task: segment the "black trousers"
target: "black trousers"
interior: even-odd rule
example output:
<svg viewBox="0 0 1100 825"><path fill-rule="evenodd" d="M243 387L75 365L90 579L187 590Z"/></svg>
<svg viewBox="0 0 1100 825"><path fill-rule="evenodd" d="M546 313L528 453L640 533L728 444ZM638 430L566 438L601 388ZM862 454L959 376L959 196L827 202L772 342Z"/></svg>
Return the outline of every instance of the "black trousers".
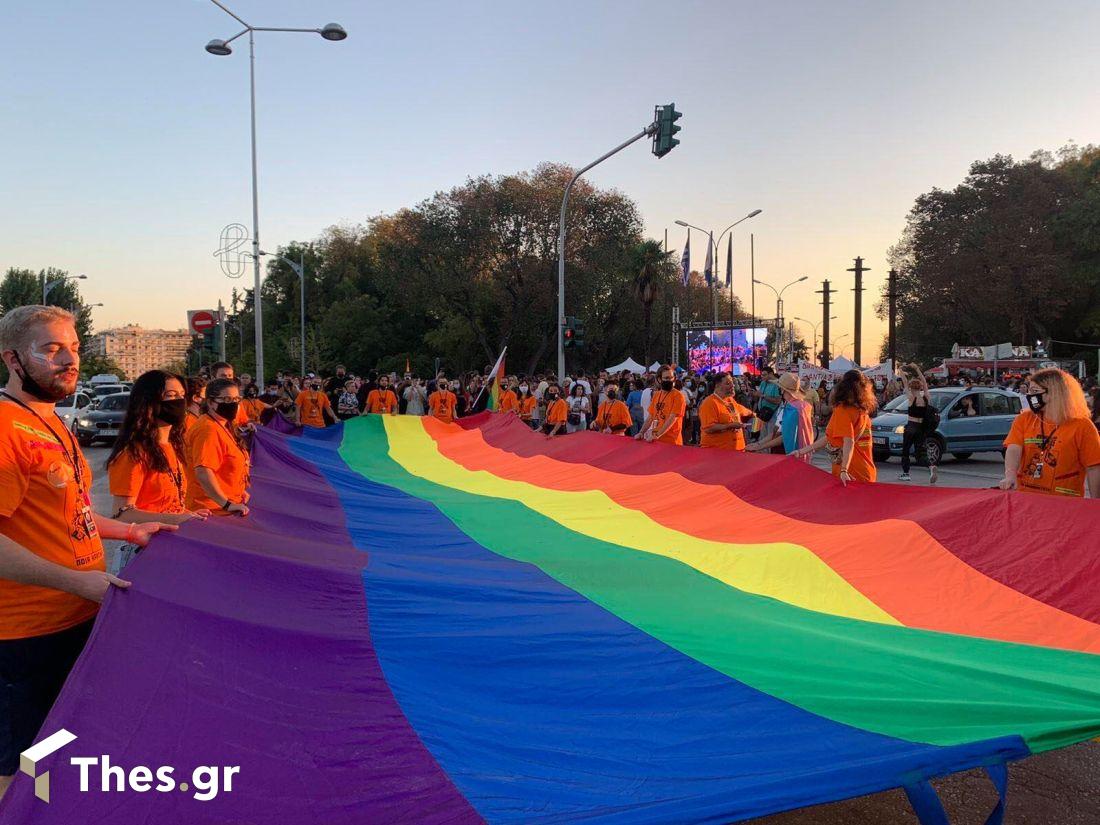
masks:
<svg viewBox="0 0 1100 825"><path fill-rule="evenodd" d="M924 439L924 427L920 424L912 422L908 422L905 426L903 435L902 456L902 473L909 473L910 469L910 455L911 451L919 451Z"/></svg>
<svg viewBox="0 0 1100 825"><path fill-rule="evenodd" d="M32 745L68 675L87 642L94 620L89 621L60 632L29 638L0 641L0 776L11 776L17 771L20 753Z"/></svg>

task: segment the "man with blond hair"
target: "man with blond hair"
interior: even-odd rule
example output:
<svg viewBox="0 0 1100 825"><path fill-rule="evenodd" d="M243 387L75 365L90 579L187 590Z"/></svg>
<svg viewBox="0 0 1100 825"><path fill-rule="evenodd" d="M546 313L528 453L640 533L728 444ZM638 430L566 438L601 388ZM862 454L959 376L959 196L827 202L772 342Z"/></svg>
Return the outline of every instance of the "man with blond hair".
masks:
<svg viewBox="0 0 1100 825"><path fill-rule="evenodd" d="M92 473L76 441L55 412L54 404L75 391L81 361L73 314L56 307L21 306L0 317L0 353L9 375L7 385L0 393L0 797L6 791L17 768L20 752L32 745L40 727L88 638L99 604L111 586L126 588L130 584L106 573L102 539L121 539L143 547L158 530L175 530L175 525L123 523L94 513L91 506Z"/></svg>

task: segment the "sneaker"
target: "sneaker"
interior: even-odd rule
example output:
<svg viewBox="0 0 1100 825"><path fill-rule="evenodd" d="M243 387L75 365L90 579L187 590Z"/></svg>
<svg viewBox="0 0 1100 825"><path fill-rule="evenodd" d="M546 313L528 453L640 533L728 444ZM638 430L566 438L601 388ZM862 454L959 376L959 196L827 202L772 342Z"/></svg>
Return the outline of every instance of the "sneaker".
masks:
<svg viewBox="0 0 1100 825"><path fill-rule="evenodd" d="M938 469L936 465L932 465L929 469L930 475L929 483L933 485L937 483L938 479Z"/></svg>
<svg viewBox="0 0 1100 825"><path fill-rule="evenodd" d="M907 481L911 480L911 475L907 472L902 472L898 477L898 481Z"/></svg>

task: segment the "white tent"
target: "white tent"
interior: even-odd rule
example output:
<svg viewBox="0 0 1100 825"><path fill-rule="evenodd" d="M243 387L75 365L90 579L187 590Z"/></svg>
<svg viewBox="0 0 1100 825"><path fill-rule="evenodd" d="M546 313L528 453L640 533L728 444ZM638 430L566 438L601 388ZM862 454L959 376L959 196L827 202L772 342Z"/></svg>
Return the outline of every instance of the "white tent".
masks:
<svg viewBox="0 0 1100 825"><path fill-rule="evenodd" d="M660 369L661 365L661 361L656 361L649 367L649 371L654 372Z"/></svg>
<svg viewBox="0 0 1100 825"><path fill-rule="evenodd" d="M840 357L832 359L829 364L830 371L841 373L854 369L860 369L854 362L847 358L840 356Z"/></svg>
<svg viewBox="0 0 1100 825"><path fill-rule="evenodd" d="M605 368L607 373L614 374L618 374L625 370L635 374L644 374L646 370L643 366L634 361L632 358L628 357L626 360L617 365Z"/></svg>

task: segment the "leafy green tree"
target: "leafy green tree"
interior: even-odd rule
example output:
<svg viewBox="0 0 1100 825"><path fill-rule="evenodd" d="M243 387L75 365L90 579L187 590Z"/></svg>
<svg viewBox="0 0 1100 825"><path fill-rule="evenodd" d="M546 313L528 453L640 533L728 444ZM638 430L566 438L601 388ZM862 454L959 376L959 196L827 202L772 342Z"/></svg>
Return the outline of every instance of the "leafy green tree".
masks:
<svg viewBox="0 0 1100 825"><path fill-rule="evenodd" d="M1055 154L1037 153L1022 163L1002 155L974 163L964 181L950 191L936 189L919 197L910 212L902 238L889 255L890 264L899 270L897 344L899 359L927 364L949 352L952 343L977 344L1013 343L1026 344L1049 338L1072 341L1093 340L1100 334L1100 149L1070 147ZM876 306L880 318L887 314L885 298Z"/></svg>

